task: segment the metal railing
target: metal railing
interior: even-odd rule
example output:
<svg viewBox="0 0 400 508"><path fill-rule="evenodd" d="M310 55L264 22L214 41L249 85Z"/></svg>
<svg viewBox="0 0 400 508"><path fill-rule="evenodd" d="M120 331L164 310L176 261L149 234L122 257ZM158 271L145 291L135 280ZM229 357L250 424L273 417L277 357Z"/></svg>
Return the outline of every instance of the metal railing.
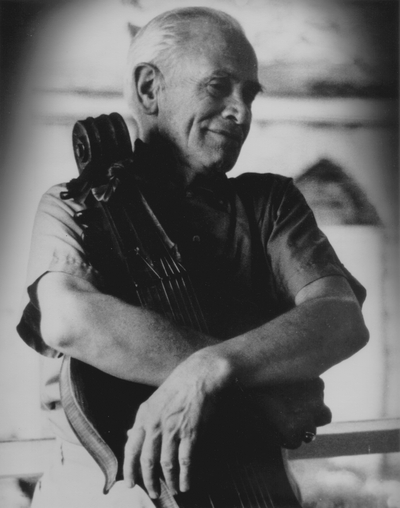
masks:
<svg viewBox="0 0 400 508"><path fill-rule="evenodd" d="M345 422L333 423L325 427L320 428L316 440L309 444L303 445L298 449L289 451L289 459L293 460L369 454L380 454L400 452L400 418L398 419L385 419L366 421ZM32 478L40 476L45 468L50 451L54 443L54 438L40 439L5 441L0 442L0 478L13 477L27 477Z"/></svg>

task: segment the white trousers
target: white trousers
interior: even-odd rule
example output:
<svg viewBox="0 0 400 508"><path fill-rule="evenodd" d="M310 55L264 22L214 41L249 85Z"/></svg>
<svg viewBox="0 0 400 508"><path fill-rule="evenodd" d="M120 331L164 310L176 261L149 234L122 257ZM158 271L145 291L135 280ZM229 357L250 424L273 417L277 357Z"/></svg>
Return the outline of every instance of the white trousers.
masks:
<svg viewBox="0 0 400 508"><path fill-rule="evenodd" d="M107 495L103 495L104 475L90 454L82 446L64 442L56 441L49 467L37 484L31 508L154 508L152 501L140 487L136 486L131 489L127 488L123 482L117 482Z"/></svg>

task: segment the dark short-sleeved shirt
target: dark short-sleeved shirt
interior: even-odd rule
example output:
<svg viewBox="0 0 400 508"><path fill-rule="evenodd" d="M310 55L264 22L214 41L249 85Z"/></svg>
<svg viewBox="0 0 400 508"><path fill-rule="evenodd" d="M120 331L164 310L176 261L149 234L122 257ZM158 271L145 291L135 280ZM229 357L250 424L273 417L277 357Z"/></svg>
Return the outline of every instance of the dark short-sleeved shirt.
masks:
<svg viewBox="0 0 400 508"><path fill-rule="evenodd" d="M228 339L271 320L294 306L295 297L300 290L314 281L327 276L343 276L348 280L360 303L365 299L365 290L341 264L324 234L318 229L313 214L291 179L272 174L256 174L248 173L232 179L221 176L197 179L184 195L172 200L159 193L148 193L148 199L170 237L177 243L184 264L190 276L211 334L222 340ZM83 204L72 200L62 201L59 197L66 185L52 187L43 197L36 216L31 250L28 281L28 299L18 330L23 339L32 347L52 360L45 360L42 402L49 411L57 434L70 441L77 442L60 406L58 382L61 355L44 343L40 333L40 310L36 296L36 285L41 276L50 271L62 272L88 280L102 291L107 291L105 280L91 265L82 242L82 230L74 219L74 214L86 208Z"/></svg>

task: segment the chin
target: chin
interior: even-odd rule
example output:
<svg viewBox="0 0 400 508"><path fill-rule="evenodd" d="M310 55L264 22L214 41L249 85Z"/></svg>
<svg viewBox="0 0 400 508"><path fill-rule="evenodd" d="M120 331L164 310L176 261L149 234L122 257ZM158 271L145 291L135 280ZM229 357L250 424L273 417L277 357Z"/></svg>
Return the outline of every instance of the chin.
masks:
<svg viewBox="0 0 400 508"><path fill-rule="evenodd" d="M233 158L225 159L218 164L218 169L220 172L227 173L232 170L236 163L238 157Z"/></svg>
<svg viewBox="0 0 400 508"><path fill-rule="evenodd" d="M208 152L209 157L199 157L199 154L195 154L198 156L191 161L188 157L187 161L190 168L191 167L194 172L199 173L207 174L216 173L224 174L229 172L234 166L238 158L238 153L226 155L221 157L221 153L219 150L217 154ZM203 153L204 156L204 150Z"/></svg>
<svg viewBox="0 0 400 508"><path fill-rule="evenodd" d="M223 157L219 156L214 159L211 164L217 171L225 173L229 172L235 165L237 161L239 154L240 153L233 153L235 154L230 153L230 154Z"/></svg>

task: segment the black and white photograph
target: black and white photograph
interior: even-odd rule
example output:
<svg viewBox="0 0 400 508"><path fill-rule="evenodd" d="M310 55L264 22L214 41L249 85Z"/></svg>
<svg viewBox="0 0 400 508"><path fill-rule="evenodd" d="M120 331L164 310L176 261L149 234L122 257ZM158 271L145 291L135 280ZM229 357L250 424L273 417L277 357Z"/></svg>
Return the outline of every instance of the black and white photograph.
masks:
<svg viewBox="0 0 400 508"><path fill-rule="evenodd" d="M400 434L399 71L399 0L0 0L0 445L0 507L11 508L400 508Z"/></svg>

